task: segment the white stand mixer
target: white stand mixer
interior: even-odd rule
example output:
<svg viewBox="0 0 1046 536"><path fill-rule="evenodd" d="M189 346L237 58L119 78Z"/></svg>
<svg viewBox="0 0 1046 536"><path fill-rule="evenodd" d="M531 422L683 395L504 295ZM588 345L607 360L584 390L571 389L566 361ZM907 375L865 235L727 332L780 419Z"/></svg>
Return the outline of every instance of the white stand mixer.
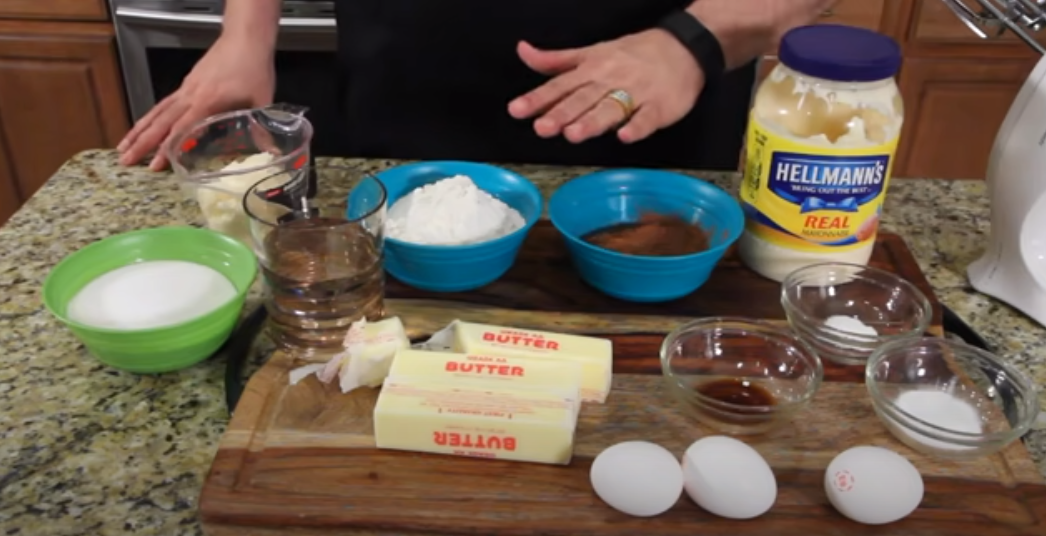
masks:
<svg viewBox="0 0 1046 536"><path fill-rule="evenodd" d="M1043 55L1020 90L995 138L986 175L991 205L991 228L987 251L967 268L970 284L978 291L1010 304L1046 327L1046 50L1025 29L1037 31L1046 23L1046 0L969 0L979 3L983 10L975 11L959 0L942 0L980 37L990 37L984 28L995 27L1000 33L1008 29Z"/></svg>

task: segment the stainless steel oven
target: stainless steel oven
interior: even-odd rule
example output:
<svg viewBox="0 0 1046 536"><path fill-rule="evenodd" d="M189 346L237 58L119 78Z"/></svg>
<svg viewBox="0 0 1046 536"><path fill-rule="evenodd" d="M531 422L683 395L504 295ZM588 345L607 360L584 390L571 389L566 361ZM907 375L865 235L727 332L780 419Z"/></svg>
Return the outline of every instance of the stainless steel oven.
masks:
<svg viewBox="0 0 1046 536"><path fill-rule="evenodd" d="M143 116L159 101L177 89L184 78L220 33L223 7L223 0L110 0L115 25L122 68L131 116L135 121ZM315 126L314 153L319 154L335 154L342 121L342 75L336 61L337 31L332 0L284 0L276 56L277 89L276 101L305 105L310 108L308 116Z"/></svg>

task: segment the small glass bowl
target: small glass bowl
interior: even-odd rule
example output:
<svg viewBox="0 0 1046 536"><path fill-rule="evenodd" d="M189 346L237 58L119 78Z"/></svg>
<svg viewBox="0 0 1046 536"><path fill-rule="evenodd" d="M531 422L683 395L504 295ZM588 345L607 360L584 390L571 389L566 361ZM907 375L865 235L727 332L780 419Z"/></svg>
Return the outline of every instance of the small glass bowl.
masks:
<svg viewBox="0 0 1046 536"><path fill-rule="evenodd" d="M699 421L728 434L740 435L764 433L786 423L809 403L819 387L823 377L822 363L814 350L788 330L763 321L740 318L714 317L688 322L666 336L660 350L660 359L667 390Z"/></svg>
<svg viewBox="0 0 1046 536"><path fill-rule="evenodd" d="M963 343L934 337L890 341L876 350L868 360L865 381L876 413L888 430L904 444L917 451L942 458L968 458L984 456L998 451L1022 436L1030 429L1039 411L1036 388L1029 377L991 353Z"/></svg>
<svg viewBox="0 0 1046 536"><path fill-rule="evenodd" d="M824 359L844 365L864 365L872 352L886 342L923 336L932 319L932 307L926 296L914 285L893 273L861 265L842 263L821 263L798 269L788 275L782 283L781 302L790 325ZM856 332L853 325L840 325L840 321L856 324L855 320L875 330L876 334Z"/></svg>

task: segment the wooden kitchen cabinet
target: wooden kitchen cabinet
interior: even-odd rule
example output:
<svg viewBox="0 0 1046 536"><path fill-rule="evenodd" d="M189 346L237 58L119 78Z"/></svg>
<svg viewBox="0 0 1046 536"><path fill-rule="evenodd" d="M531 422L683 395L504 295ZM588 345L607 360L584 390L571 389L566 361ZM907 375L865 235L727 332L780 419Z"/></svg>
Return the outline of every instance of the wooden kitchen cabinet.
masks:
<svg viewBox="0 0 1046 536"><path fill-rule="evenodd" d="M71 156L85 149L115 146L128 128L128 119L117 60L114 34L110 23L68 23L17 21L0 21L0 165L0 186L0 194L7 198L15 191L19 196L19 203L28 198ZM10 203L5 199L0 206L7 207Z"/></svg>
<svg viewBox="0 0 1046 536"><path fill-rule="evenodd" d="M108 20L108 11L105 0L1 0L0 5L0 18L25 19L36 19L82 21L103 21Z"/></svg>
<svg viewBox="0 0 1046 536"><path fill-rule="evenodd" d="M23 201L22 197L11 175L6 170L10 169L11 162L4 150L0 147L0 225L7 221L20 207Z"/></svg>
<svg viewBox="0 0 1046 536"><path fill-rule="evenodd" d="M899 148L895 176L930 177L954 179L983 178L996 134L1017 94L1039 57L1035 52L1010 32L989 40L981 39L940 0L910 0L911 8L900 21L904 26L902 45L906 53L899 80L906 108L906 123ZM1040 33L1038 41L1046 43L1046 33Z"/></svg>
<svg viewBox="0 0 1046 536"><path fill-rule="evenodd" d="M992 39L984 39L978 36L963 22L940 0L914 0L908 39L912 44L925 50L939 52L945 54L959 54L963 53L976 56L991 55L1019 56L1028 57L1032 52L1019 38L1009 31L998 34L998 25L987 27L981 26ZM1046 33L1039 35L1037 41L1046 44ZM971 7L977 6L975 2L968 2Z"/></svg>
<svg viewBox="0 0 1046 536"><path fill-rule="evenodd" d="M993 61L969 61L964 59L910 58L905 61L899 82L906 108L906 120L897 157L895 175L911 177L958 178L977 178L983 176L995 136L1022 84L1033 66L1033 62L1026 59L1001 59Z"/></svg>

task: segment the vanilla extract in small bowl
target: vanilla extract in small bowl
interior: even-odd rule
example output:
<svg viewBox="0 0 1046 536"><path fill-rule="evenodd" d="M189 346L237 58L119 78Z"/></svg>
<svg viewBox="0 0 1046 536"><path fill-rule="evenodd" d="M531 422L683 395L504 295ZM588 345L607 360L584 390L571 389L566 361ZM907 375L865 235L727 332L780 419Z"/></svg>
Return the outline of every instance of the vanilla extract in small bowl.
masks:
<svg viewBox="0 0 1046 536"><path fill-rule="evenodd" d="M663 374L668 392L674 396L686 413L705 424L728 434L744 435L766 433L791 421L794 416L808 406L823 379L823 367L814 350L788 329L766 321L742 318L719 317L694 320L678 327L665 338L660 353Z"/></svg>
<svg viewBox="0 0 1046 536"><path fill-rule="evenodd" d="M731 378L694 383L694 391L698 394L713 400L723 403L724 407L711 410L719 420L733 424L761 423L772 419L772 407L777 404L777 400L769 390L748 380Z"/></svg>
<svg viewBox="0 0 1046 536"><path fill-rule="evenodd" d="M766 389L749 381L740 379L722 379L695 385L695 391L707 397L729 404L755 408L776 405L776 398Z"/></svg>

